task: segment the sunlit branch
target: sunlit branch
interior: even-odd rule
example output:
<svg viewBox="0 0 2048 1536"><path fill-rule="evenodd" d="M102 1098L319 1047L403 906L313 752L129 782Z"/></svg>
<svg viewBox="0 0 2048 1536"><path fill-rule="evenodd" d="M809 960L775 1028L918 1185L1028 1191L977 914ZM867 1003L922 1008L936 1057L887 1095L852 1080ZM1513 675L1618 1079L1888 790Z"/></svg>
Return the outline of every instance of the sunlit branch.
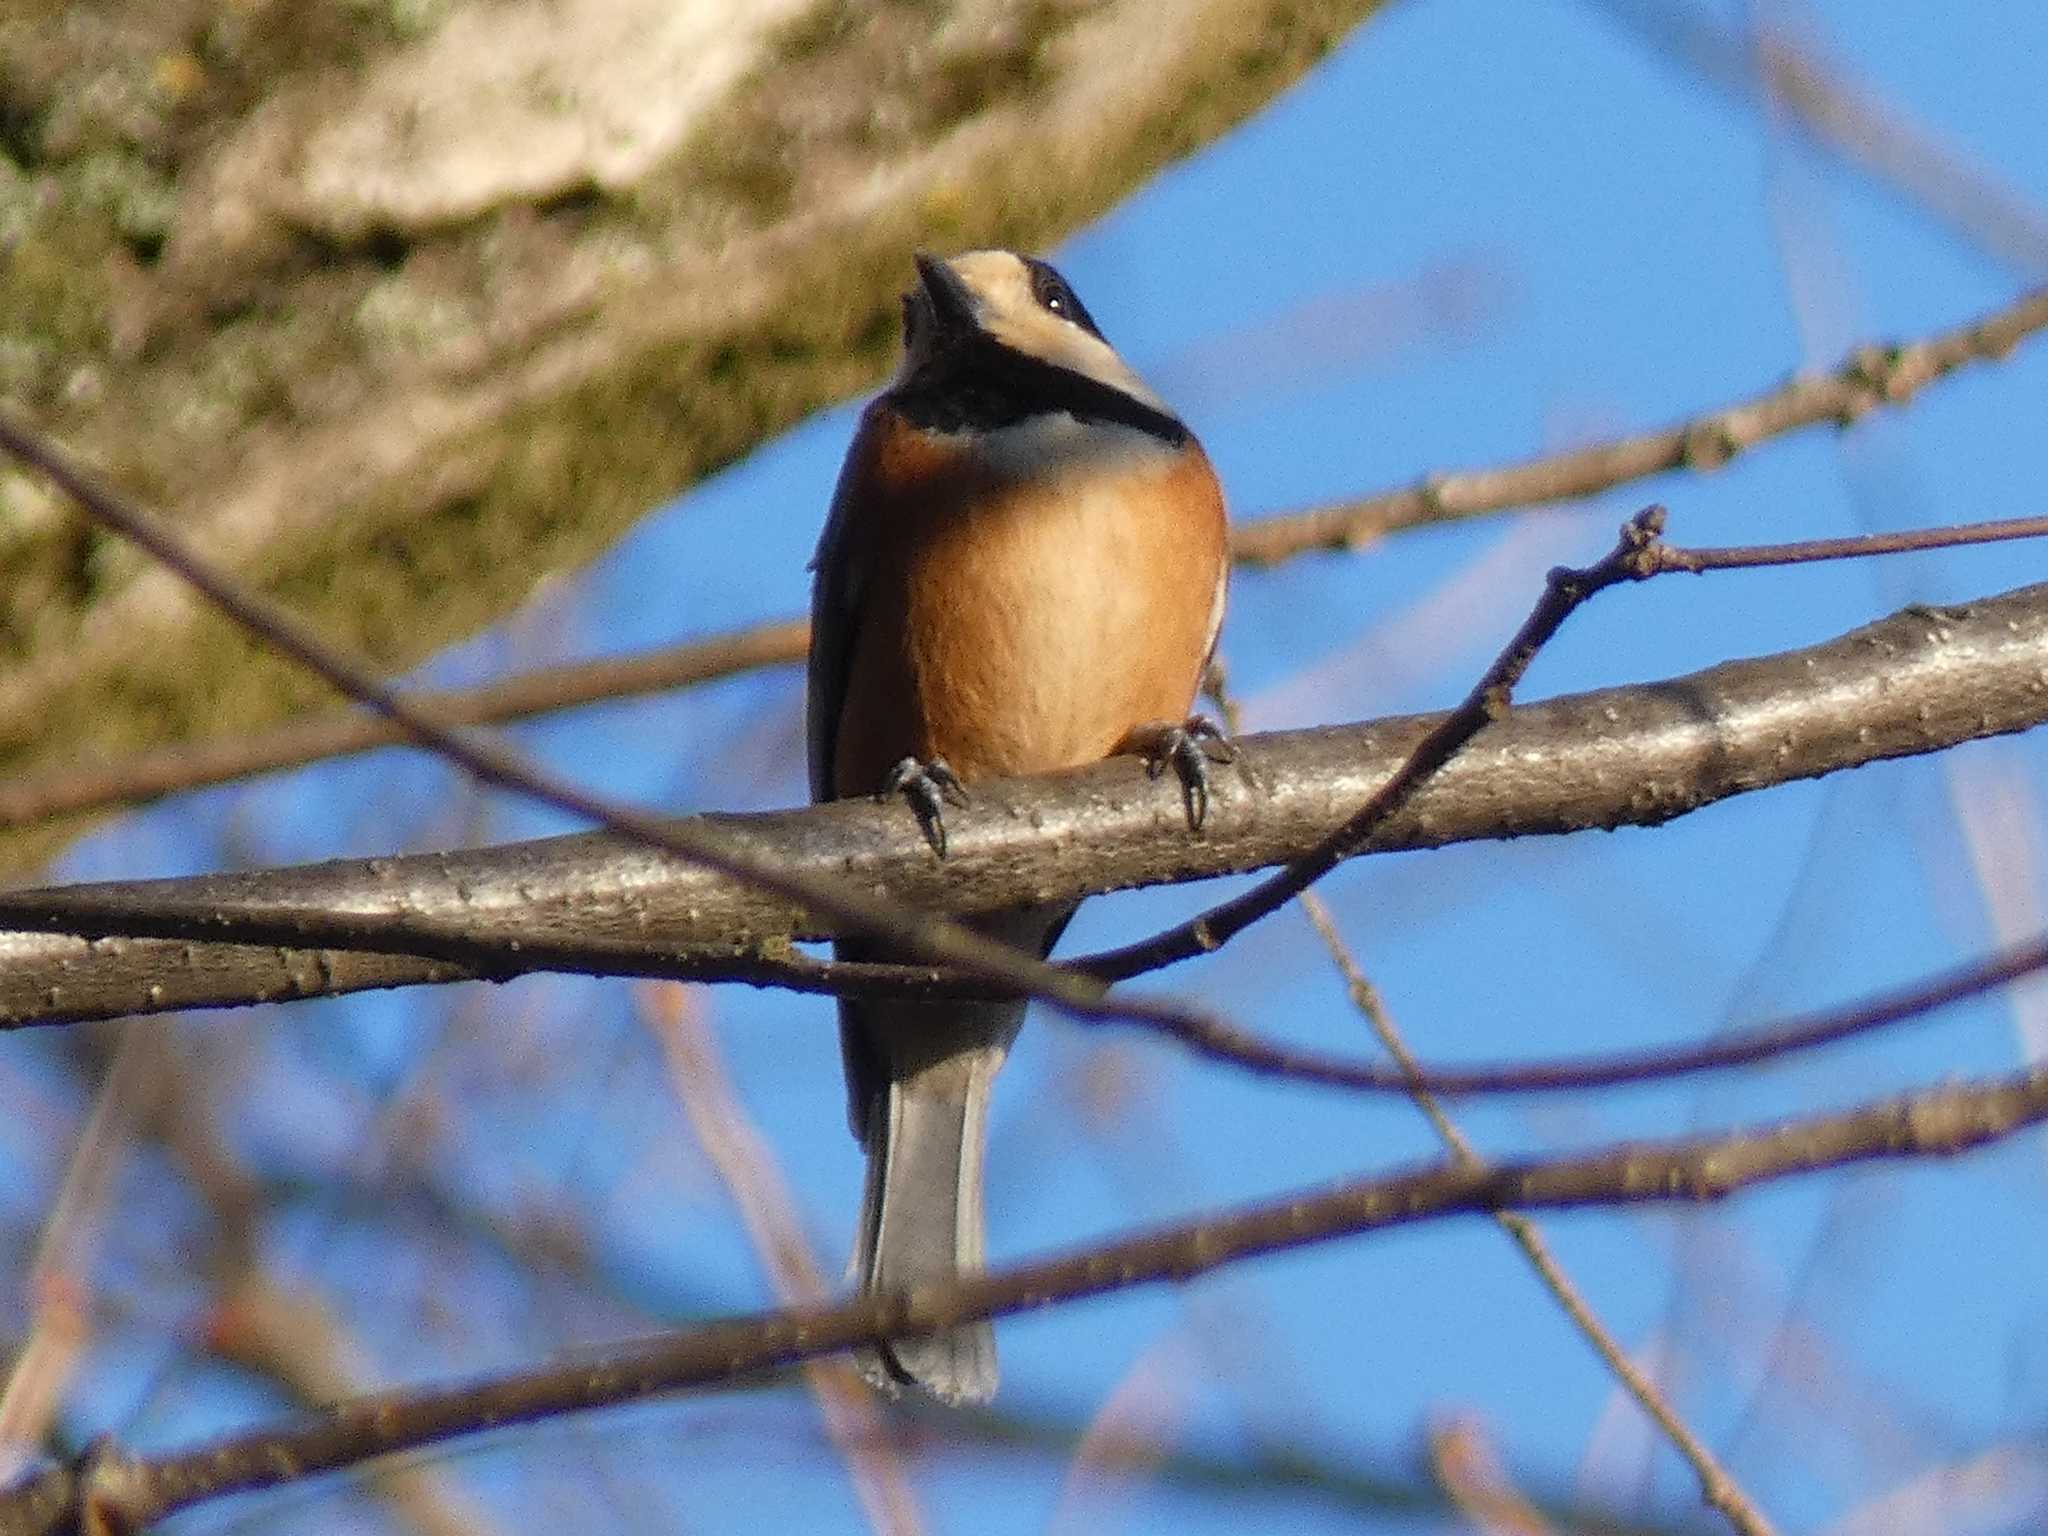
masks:
<svg viewBox="0 0 2048 1536"><path fill-rule="evenodd" d="M601 834L488 849L183 879L0 893L0 921L87 933L173 932L184 937L91 939L0 933L0 1022L23 1024L204 1003L242 1002L544 969L802 983L772 946L829 931L799 909ZM2048 718L2048 586L1947 610L1915 608L1821 646L1647 685L1572 696L1514 710L1484 733L1368 842L1372 851L1663 821L1736 793L2032 725ZM724 827L791 861L818 860L906 903L979 908L1275 864L1295 857L1377 788L1442 716L1244 739L1245 776L1220 775L1205 835L1188 839L1171 788L1148 782L1136 762L1110 762L1071 776L985 785L955 823L953 855L940 867L896 808L857 803L721 820ZM1428 1072L1436 1091L1600 1085L1745 1062L1866 1031L1992 990L2048 964L2048 941L2038 941L1859 1004L1692 1046L1572 1062ZM1387 1069L1239 1037L1189 1043L1255 1070L1348 1086L1402 1089L1406 1080ZM735 935L770 958L735 956ZM194 942L234 932L248 943Z"/></svg>

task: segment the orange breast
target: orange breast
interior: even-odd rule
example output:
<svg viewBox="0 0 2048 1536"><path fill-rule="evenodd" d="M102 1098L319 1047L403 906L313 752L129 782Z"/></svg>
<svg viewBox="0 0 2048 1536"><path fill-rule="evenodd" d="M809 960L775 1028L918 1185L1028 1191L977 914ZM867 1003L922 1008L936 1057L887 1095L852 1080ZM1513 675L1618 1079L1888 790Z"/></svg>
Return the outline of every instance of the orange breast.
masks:
<svg viewBox="0 0 2048 1536"><path fill-rule="evenodd" d="M876 446L875 469L872 523L857 533L866 570L840 723L834 775L839 794L871 792L901 756L942 757L966 780L1066 767L1102 759L1134 726L1188 714L1200 683L1225 569L1225 513L1215 475L1197 444L1171 451L1128 433L1081 435L1057 452L1007 464L898 423Z"/></svg>

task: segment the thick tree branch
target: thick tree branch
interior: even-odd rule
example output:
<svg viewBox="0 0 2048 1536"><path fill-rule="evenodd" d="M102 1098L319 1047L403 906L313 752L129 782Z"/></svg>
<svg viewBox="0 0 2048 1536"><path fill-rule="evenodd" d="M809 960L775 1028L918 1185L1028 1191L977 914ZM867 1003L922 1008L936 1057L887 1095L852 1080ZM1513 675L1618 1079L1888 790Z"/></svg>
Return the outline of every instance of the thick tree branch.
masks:
<svg viewBox="0 0 2048 1536"><path fill-rule="evenodd" d="M167 934L93 940L50 932L0 933L0 1027L282 999L552 969L766 980L790 939L825 937L832 928L789 901L599 833L466 852L326 863L290 869L0 894L0 921L73 933ZM1949 610L1911 609L1822 645L1654 683L1574 695L1516 709L1488 728L1367 843L1370 852L1661 822L1735 794L2030 727L2048 718L2048 584ZM1173 790L1124 758L1065 775L990 784L952 818L952 855L940 866L897 807L858 802L758 815L706 818L765 858L840 872L853 884L899 903L961 912L1254 869L1294 859L1368 798L1442 717L1424 716L1246 738L1243 772L1220 773L1204 834L1188 837Z"/></svg>
<svg viewBox="0 0 2048 1536"><path fill-rule="evenodd" d="M1952 330L1906 344L1867 343L1830 375L1803 377L1667 428L1519 464L1430 474L1420 484L1306 511L1251 520L1234 530L1234 555L1247 564L1273 564L1308 552L1363 544L1387 532L1457 518L1576 499L1678 468L1713 469L1741 450L1808 425L1849 422L1879 403L1902 404L1929 383L1973 362L1996 360L2048 325L2048 289ZM156 749L114 762L77 762L0 783L0 828L129 803L412 739L390 720L362 713L304 720L263 733ZM418 705L450 724L494 724L605 700L663 691L803 659L807 642L806 621L794 617L626 656L541 668L478 687L413 695Z"/></svg>
<svg viewBox="0 0 2048 1536"><path fill-rule="evenodd" d="M357 661L333 649L288 611L217 567L161 519L83 473L55 448L0 416L0 447L48 476L99 523L135 544L257 638L387 719L479 780L596 821L634 846L675 857L796 903L833 921L837 932L895 940L920 962L951 967L951 977L979 988L995 985L1046 1001L1071 1016L1145 1024L1212 1056L1265 1074L1385 1090L1394 1086L1383 1070L1320 1054L1287 1051L1200 1010L1165 1000L1106 998L1104 982L1216 947L1364 847L1489 723L1506 713L1513 688L1537 652L1580 605L1607 586L1666 572L1847 557L1916 547L2034 536L2039 520L2019 520L1881 539L1783 547L1764 553L1671 551L1660 544L1664 512L1653 506L1626 524L1614 551L1591 568L1552 570L1540 601L1461 706L1429 729L1362 806L1261 886L1179 928L1096 961L1060 968L995 943L943 914L867 897L840 873L799 869L704 821L668 823L540 771L498 743L455 731L375 679ZM820 964L754 957L744 962L749 980L818 978ZM1453 1085L1439 1077L1424 1085L1448 1092ZM215 933L224 925L208 917L204 928Z"/></svg>
<svg viewBox="0 0 2048 1536"><path fill-rule="evenodd" d="M686 1388L719 1385L886 1337L919 1334L1161 1281L1182 1282L1247 1258L1448 1217L1511 1210L1565 1210L1719 1199L1755 1184L1882 1159L1951 1155L1994 1142L2048 1118L2048 1068L1930 1089L1838 1112L1718 1135L1617 1145L1574 1156L1506 1161L1489 1166L1442 1164L1292 1194L1270 1202L901 1295L878 1293L831 1306L735 1318L595 1359L449 1388L382 1394L353 1400L299 1426L261 1429L180 1454L147 1458L98 1447L81 1466L54 1467L0 1497L0 1536L54 1536L80 1530L133 1532L180 1509L229 1493L271 1487L474 1432Z"/></svg>

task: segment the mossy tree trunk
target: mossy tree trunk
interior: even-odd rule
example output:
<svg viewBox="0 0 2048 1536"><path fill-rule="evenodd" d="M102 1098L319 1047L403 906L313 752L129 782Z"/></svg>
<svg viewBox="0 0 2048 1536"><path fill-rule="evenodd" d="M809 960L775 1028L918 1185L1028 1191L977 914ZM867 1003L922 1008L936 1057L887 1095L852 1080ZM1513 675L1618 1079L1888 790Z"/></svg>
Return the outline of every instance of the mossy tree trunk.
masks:
<svg viewBox="0 0 2048 1536"><path fill-rule="evenodd" d="M0 398L199 536L207 549L385 667L399 668L503 615L544 577L590 559L651 505L884 370L911 246L1045 245L1260 106L1375 8L1376 0L957 0L9 0L0 18ZM0 774L197 734L243 730L324 698L319 686L263 655L134 554L96 534L42 484L0 467ZM26 865L77 828L41 828L0 843L0 867Z"/></svg>

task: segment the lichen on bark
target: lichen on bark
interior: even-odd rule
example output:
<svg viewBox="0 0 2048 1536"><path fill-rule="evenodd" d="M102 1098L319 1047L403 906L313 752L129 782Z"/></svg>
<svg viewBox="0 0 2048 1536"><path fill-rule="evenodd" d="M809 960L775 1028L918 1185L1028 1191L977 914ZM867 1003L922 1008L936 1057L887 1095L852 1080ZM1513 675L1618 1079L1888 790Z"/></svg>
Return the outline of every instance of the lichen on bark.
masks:
<svg viewBox="0 0 2048 1536"><path fill-rule="evenodd" d="M1113 0L864 0L114 0L15 0L0 23L0 398L184 526L223 560L383 667L398 668L508 612L543 578L589 560L652 505L879 374L892 347L894 302L913 245L1047 244L1262 104L1374 8L1375 0ZM23 474L0 470L0 773L261 723L320 699L318 687L250 644ZM30 863L75 828L40 828L0 841L0 867Z"/></svg>

